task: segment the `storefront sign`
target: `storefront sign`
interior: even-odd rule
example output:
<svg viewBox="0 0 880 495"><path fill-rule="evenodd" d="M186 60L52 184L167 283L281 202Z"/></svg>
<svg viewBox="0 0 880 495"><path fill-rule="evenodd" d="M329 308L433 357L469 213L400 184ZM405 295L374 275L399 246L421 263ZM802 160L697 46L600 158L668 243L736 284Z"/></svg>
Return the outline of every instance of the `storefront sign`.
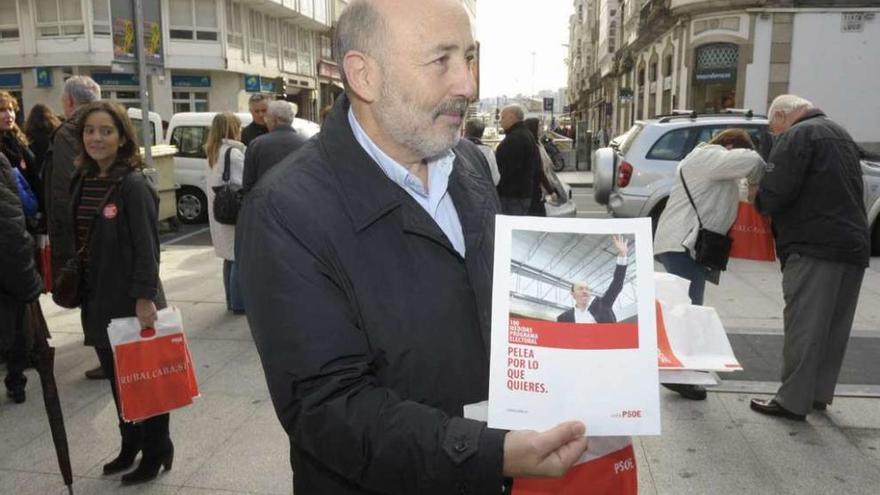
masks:
<svg viewBox="0 0 880 495"><path fill-rule="evenodd" d="M279 92L277 80L273 79L261 78L260 81L260 88L261 92L272 93L277 93Z"/></svg>
<svg viewBox="0 0 880 495"><path fill-rule="evenodd" d="M7 89L18 89L22 87L22 77L21 73L0 73L0 88Z"/></svg>
<svg viewBox="0 0 880 495"><path fill-rule="evenodd" d="M846 12L841 14L841 32L846 33L853 33L862 32L864 28L864 21L867 16L865 13Z"/></svg>
<svg viewBox="0 0 880 495"><path fill-rule="evenodd" d="M245 75L244 77L245 91L250 92L260 92L260 76L254 75Z"/></svg>
<svg viewBox="0 0 880 495"><path fill-rule="evenodd" d="M713 82L732 81L736 79L736 69L709 69L707 70L698 71L695 76L696 81L705 82Z"/></svg>
<svg viewBox="0 0 880 495"><path fill-rule="evenodd" d="M102 73L92 73L91 78L101 86L139 86L139 81L137 74L124 74Z"/></svg>
<svg viewBox="0 0 880 495"><path fill-rule="evenodd" d="M211 88L211 83L210 76L204 75L205 76L193 75L172 75L172 87L189 88Z"/></svg>
<svg viewBox="0 0 880 495"><path fill-rule="evenodd" d="M36 87L41 88L45 88L52 87L52 75L51 68L45 67L38 67L34 69L34 76L36 83Z"/></svg>
<svg viewBox="0 0 880 495"><path fill-rule="evenodd" d="M266 78L256 75L245 75L244 77L245 91L259 93L257 92L268 93L280 93L281 89L278 79Z"/></svg>

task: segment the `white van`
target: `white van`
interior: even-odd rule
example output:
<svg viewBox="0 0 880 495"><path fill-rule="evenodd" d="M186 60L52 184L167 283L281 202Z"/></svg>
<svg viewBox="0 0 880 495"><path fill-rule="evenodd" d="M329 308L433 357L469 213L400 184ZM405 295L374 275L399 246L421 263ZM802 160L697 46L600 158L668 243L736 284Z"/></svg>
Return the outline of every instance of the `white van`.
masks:
<svg viewBox="0 0 880 495"><path fill-rule="evenodd" d="M160 116L158 113L150 111L149 116L150 125L149 128L152 139L151 145L163 144L163 137L162 121ZM137 139L140 140L142 133L142 111L138 108L128 108L127 113L135 127Z"/></svg>
<svg viewBox="0 0 880 495"><path fill-rule="evenodd" d="M177 147L178 152L174 159L176 180L180 187L177 192L177 210L179 221L189 224L207 222L207 184L206 179L207 159L204 147L212 121L217 112L184 112L173 115L167 129L166 142ZM295 117L294 129L307 139L318 133L321 129L316 123ZM242 122L242 127L249 125L253 120L249 112L235 113Z"/></svg>

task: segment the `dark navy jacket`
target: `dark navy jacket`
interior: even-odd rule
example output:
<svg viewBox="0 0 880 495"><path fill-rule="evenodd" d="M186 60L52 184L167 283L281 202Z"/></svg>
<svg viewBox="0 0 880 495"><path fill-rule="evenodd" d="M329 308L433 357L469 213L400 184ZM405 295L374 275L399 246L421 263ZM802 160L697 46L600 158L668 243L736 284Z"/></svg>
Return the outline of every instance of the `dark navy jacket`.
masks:
<svg viewBox="0 0 880 495"><path fill-rule="evenodd" d="M456 156L448 187L461 221L466 244L466 259L459 255L431 217L402 189L391 181L356 142L347 119L348 99L339 99L320 134L267 173L247 196L236 229L236 256L248 317L278 417L290 438L295 493L313 494L400 494L499 493L502 485L503 431L488 429L485 423L461 418L464 405L488 398L491 292L495 216L499 206L485 159L473 144L463 139L454 149Z"/></svg>
<svg viewBox="0 0 880 495"><path fill-rule="evenodd" d="M870 255L870 247L866 214L863 199L863 183L860 161L861 151L846 130L828 118L819 109L812 109L776 140L768 161L767 171L761 181L755 204L760 212L771 217L778 255L783 264L790 254L795 253L825 260L849 263L867 267Z"/></svg>

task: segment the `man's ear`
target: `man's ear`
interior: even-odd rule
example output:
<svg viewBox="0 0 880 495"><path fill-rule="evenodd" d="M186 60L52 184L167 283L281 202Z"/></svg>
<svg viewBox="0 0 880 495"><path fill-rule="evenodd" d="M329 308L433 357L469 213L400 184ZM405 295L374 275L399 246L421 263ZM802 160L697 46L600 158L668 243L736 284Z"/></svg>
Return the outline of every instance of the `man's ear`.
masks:
<svg viewBox="0 0 880 495"><path fill-rule="evenodd" d="M368 103L374 102L380 94L381 88L381 70L377 61L373 58L361 52L355 51L349 51L345 56L343 60L343 68L347 82L352 92L358 97Z"/></svg>

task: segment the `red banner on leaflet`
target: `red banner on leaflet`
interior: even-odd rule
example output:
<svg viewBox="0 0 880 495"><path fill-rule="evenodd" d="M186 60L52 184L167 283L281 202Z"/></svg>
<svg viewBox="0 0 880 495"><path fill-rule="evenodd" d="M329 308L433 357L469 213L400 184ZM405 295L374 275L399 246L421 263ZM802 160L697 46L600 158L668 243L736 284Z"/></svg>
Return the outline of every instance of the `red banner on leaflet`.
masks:
<svg viewBox="0 0 880 495"><path fill-rule="evenodd" d="M586 350L639 349L638 323L590 324L566 323L537 320L522 318L510 318L508 341L512 344L527 345L552 348Z"/></svg>
<svg viewBox="0 0 880 495"><path fill-rule="evenodd" d="M672 350L666 330L662 314L662 308L659 302L655 302L656 310L657 343L658 347L658 366L662 369L667 369L684 368L681 362L677 357Z"/></svg>
<svg viewBox="0 0 880 495"><path fill-rule="evenodd" d="M575 466L561 479L535 478L519 478L514 481L512 495L601 495L605 494L622 495L638 495L638 478L633 446L629 445L624 448L593 460Z"/></svg>

